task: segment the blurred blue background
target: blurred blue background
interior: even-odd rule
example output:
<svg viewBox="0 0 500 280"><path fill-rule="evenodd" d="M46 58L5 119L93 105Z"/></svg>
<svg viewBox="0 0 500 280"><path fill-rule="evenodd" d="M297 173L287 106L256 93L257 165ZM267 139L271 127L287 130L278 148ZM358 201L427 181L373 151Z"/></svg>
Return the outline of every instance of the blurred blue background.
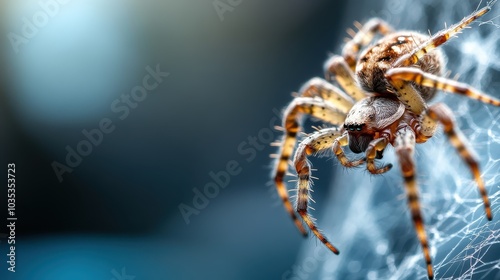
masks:
<svg viewBox="0 0 500 280"><path fill-rule="evenodd" d="M157 279L281 279L296 261L302 244L315 247L316 241L303 240L294 227L269 182L271 141L281 135L268 127L277 118L273 110L281 110L291 99L291 94L310 78L323 75L322 65L329 54L339 52L348 27L356 20L363 22L374 16L381 16L393 23L400 23L402 17L388 18L383 5L366 1L235 1L128 0L90 1L23 0L1 2L1 29L0 124L3 132L0 136L2 164L16 163L16 274L6 272L7 238L1 238L1 279ZM227 164L236 163L238 172L211 198L198 200L204 207L194 207L196 191L215 181L211 175L230 169ZM85 146L86 136L82 131L95 132L105 120L113 132L102 133L97 145ZM315 188L316 212L327 209L329 189ZM326 186L333 161L324 161L316 174ZM134 99L137 89L149 74L152 89ZM464 16L472 10L458 5L454 13ZM79 160L67 154L79 150L85 153ZM151 69L170 74L162 77L151 75ZM188 206L190 214L181 215L180 205ZM5 221L6 207L3 203L0 218ZM430 22L442 26L442 22Z"/></svg>
<svg viewBox="0 0 500 280"><path fill-rule="evenodd" d="M213 1L77 1L30 1L2 2L2 64L0 109L2 164L15 163L17 172L16 203L17 273L6 273L6 239L2 239L0 279L118 279L112 271L145 279L277 279L293 262L302 241L267 183L269 179L269 154L273 151L266 142L253 160L238 152L238 146L267 127L274 116L273 108L281 109L306 79L322 73L322 64L328 53L341 43L345 28L340 26L344 4L327 1L245 1L229 10L217 10ZM208 173L223 171L230 160L238 162L242 171L197 215L192 215L188 226L178 208L180 203L193 206L193 188L203 189L212 180ZM60 183L52 167L54 161L66 165L67 146L74 150L85 137L81 131L97 129L103 118L110 119L115 129L101 140L72 172L65 172ZM123 112L114 112L110 105L124 95L130 95L134 87L142 85L148 66L154 69L158 66L169 75L122 119ZM274 131L273 138L280 136Z"/></svg>

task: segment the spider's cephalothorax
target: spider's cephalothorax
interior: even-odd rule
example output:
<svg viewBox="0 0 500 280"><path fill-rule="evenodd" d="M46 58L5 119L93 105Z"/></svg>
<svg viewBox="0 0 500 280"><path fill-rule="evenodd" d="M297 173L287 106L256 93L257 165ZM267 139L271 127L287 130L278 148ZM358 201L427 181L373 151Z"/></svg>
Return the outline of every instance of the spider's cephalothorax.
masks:
<svg viewBox="0 0 500 280"><path fill-rule="evenodd" d="M344 123L344 129L348 134L349 149L355 153L360 153L366 151L370 142L375 138L375 134L381 132L386 128L389 132L391 128L390 125L402 117L405 111L405 106L395 98L374 96L363 99L355 104L348 113Z"/></svg>
<svg viewBox="0 0 500 280"><path fill-rule="evenodd" d="M284 111L283 126L285 133L282 140L277 144L280 148L275 165L274 180L279 194L289 214L301 232L307 234L301 221L296 218L295 210L314 234L335 254L340 253L318 229L308 211L310 195L311 166L307 157L331 149L343 167L352 167L365 164L371 174L381 174L391 169L391 164L377 167L375 160L382 158L382 154L387 145L392 145L398 158L401 171L407 191L408 204L424 255L428 277L434 277L429 248L419 204L415 167L413 156L416 144L425 142L433 136L439 123L443 126L445 134L469 167L478 186L488 220L492 219L491 207L483 180L480 175L479 165L466 140L455 125L452 112L445 104L439 103L428 106L427 102L440 90L463 95L496 106L500 106L500 100L495 99L465 84L443 77L444 65L443 56L437 48L478 18L487 13L495 1L491 1L486 7L475 12L456 24L429 37L416 32L408 31L395 32L388 24L379 19L373 19L359 27L360 31L343 47L342 56L332 56L325 64L326 77L337 82L344 90L321 78L313 78L302 87L298 95ZM320 129L304 138L296 149L297 135L301 128L301 115L308 115L334 126ZM296 207L294 211L283 179L288 170L288 162L293 157L294 168L298 178ZM348 159L344 152L346 145L353 153L364 153L366 157L356 160ZM363 50L377 33L384 36L373 45Z"/></svg>

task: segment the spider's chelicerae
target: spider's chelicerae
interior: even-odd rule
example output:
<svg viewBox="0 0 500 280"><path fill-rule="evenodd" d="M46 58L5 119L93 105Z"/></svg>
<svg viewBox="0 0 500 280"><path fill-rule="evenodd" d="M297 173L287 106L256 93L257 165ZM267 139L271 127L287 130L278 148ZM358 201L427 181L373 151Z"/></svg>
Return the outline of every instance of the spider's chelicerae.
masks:
<svg viewBox="0 0 500 280"><path fill-rule="evenodd" d="M470 169L483 201L487 219L492 220L490 205L484 183L480 175L478 160L455 124L452 112L444 103L428 104L438 90L459 94L496 106L500 106L500 100L495 99L465 84L443 77L444 69L443 55L437 48L474 21L488 12L495 1L491 1L486 7L475 12L458 23L430 37L416 32L408 31L395 32L386 22L375 18L366 23L343 48L341 56L333 56L324 64L327 80L336 80L343 90L320 78L314 78L307 82L286 109L283 116L283 126L285 133L281 142L274 172L274 180L279 194L288 212L303 235L308 235L302 224L297 218L290 202L283 179L287 172L288 164L296 145L301 115L308 115L334 126L321 129L309 135L300 142L293 157L293 163L298 179L296 211L317 238L336 254L340 253L318 229L308 211L310 192L311 167L306 157L331 149L343 166L354 167L364 163L371 174L381 174L388 171L393 165L377 166L374 160L382 158L384 149L390 144L395 148L406 188L408 203L427 266L429 280L434 277L429 248L419 203L415 167L413 156L416 143L423 143L433 136L439 123L443 126L446 135ZM365 153L365 158L358 160L351 160L346 157L343 149L346 145L353 153ZM383 36L379 41L363 50L378 32Z"/></svg>

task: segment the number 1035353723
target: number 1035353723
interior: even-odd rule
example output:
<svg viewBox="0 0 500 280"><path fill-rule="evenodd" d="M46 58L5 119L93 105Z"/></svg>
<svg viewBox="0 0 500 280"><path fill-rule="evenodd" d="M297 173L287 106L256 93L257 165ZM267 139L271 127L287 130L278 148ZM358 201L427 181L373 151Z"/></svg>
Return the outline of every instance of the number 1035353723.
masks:
<svg viewBox="0 0 500 280"><path fill-rule="evenodd" d="M15 164L13 163L9 163L7 167L8 167L7 173L8 181L8 190L7 188L8 196L7 194L8 200L8 211L9 217L14 217L15 215Z"/></svg>

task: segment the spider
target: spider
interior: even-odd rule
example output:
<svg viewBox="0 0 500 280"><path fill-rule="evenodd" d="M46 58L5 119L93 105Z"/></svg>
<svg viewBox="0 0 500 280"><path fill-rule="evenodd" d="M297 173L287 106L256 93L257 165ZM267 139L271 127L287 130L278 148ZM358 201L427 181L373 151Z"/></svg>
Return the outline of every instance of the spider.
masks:
<svg viewBox="0 0 500 280"><path fill-rule="evenodd" d="M283 113L283 140L276 145L280 147L273 173L275 185L287 211L302 234L307 237L307 232L296 215L289 199L283 179L287 172L290 158L295 149L292 163L297 175L297 194L296 211L315 236L335 254L340 253L318 229L308 210L311 188L311 167L308 157L331 149L342 165L346 167L354 167L365 163L369 173L380 174L390 171L392 164L378 167L375 161L382 158L384 150L389 144L395 148L404 181L411 215L426 263L428 278L433 279L434 275L430 252L420 207L413 156L416 143L423 143L433 136L439 124L443 126L444 131L451 143L470 169L483 201L487 219L492 220L490 204L483 180L481 176L477 157L456 125L451 111L444 103L427 104L439 90L462 95L496 106L500 106L500 100L495 99L465 84L444 77L444 59L439 47L474 21L490 11L495 1L491 1L483 8L466 17L462 21L431 36L411 31L396 31L382 19L374 18L362 26L358 24L359 31L343 47L342 56L333 56L325 62L326 79L313 78L304 85ZM303 139L295 150L297 135L301 129L301 118L305 114L334 126L318 129ZM365 158L351 161L343 152L346 145L354 153L365 153ZM375 44L367 47L378 33L382 36ZM335 79L343 90L332 84Z"/></svg>

